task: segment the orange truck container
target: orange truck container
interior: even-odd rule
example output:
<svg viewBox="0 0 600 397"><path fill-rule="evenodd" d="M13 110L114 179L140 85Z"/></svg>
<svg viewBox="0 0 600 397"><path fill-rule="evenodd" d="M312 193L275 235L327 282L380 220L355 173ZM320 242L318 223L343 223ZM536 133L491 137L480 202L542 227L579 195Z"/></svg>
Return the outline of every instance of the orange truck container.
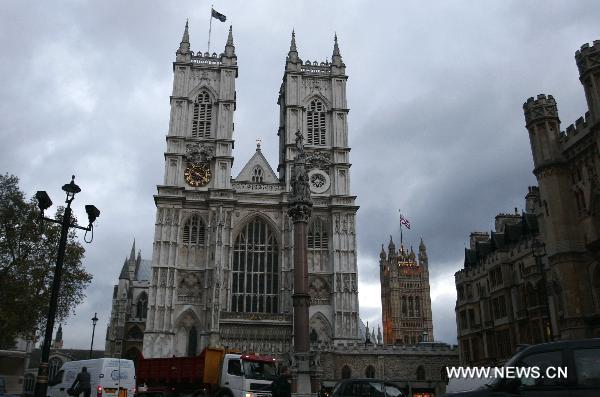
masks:
<svg viewBox="0 0 600 397"><path fill-rule="evenodd" d="M237 353L221 348L205 348L199 356L191 357L152 358L138 360L136 368L136 379L138 387L144 385L150 390L166 389L176 392L190 392L210 397L271 397L270 386L275 377L276 371L276 360L269 356L250 355Z"/></svg>

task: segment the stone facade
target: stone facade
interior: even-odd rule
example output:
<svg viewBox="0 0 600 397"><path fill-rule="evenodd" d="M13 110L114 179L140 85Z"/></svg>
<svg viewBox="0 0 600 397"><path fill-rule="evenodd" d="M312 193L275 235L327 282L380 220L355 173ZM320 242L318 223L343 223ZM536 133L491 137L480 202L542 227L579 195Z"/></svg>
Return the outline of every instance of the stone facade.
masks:
<svg viewBox="0 0 600 397"><path fill-rule="evenodd" d="M547 258L537 254L534 248L540 241L536 204L539 200L538 187L530 187L526 199L526 211L521 214L498 214L495 219L495 230L490 233L475 232L471 234L469 248L465 249L464 268L455 274L457 293L456 312L458 337L462 363L472 365L498 365L514 354L518 344L534 344L551 340L558 332L555 319L558 314L555 297L545 291L546 275L549 270Z"/></svg>
<svg viewBox="0 0 600 397"><path fill-rule="evenodd" d="M120 357L135 360L140 356L142 349L143 336L148 308L148 293L151 270L151 262L141 258L141 251L136 255L134 241L129 258L125 259L119 278L118 284L114 286L112 304L111 317L107 328L105 350L106 357Z"/></svg>
<svg viewBox="0 0 600 397"><path fill-rule="evenodd" d="M429 343L425 342L410 346L403 345L393 346L385 346L381 344L361 345L357 344L339 345L334 348L322 348L320 354L323 373L323 384L331 385L336 381L346 378L374 378L388 380L393 382L400 386L407 396L419 392L425 395L440 395L444 393L447 382L446 367L458 366L459 360L457 347L441 343Z"/></svg>
<svg viewBox="0 0 600 397"><path fill-rule="evenodd" d="M231 177L235 99L235 85L238 69L231 28L223 54L191 52L187 25L173 65L174 76L170 121L165 158L165 178L155 197L157 209L148 310L143 351L144 357L162 357L194 355L207 345L220 345L247 351L276 354L290 351L292 335L293 224L287 215L292 165L296 153L295 134L299 129L304 136L307 170L314 207L308 226L308 255L310 306L310 325L318 334L318 340L326 343L358 341L359 337L356 236L355 219L357 208L350 187L345 68L335 39L331 62L304 62L299 58L293 34L278 99L280 111L278 176L273 170L257 145L257 150L236 178Z"/></svg>
<svg viewBox="0 0 600 397"><path fill-rule="evenodd" d="M383 340L386 345L400 344L413 345L419 342L433 340L433 329L429 280L428 259L425 245L421 239L419 247L418 262L412 247L409 252L402 245L397 252L391 235L387 254L382 244L380 255L380 271L383 335Z"/></svg>
<svg viewBox="0 0 600 397"><path fill-rule="evenodd" d="M525 214L502 218L509 226L508 234L498 229L498 221L492 236L479 233L471 234L472 245L465 255L465 268L455 274L458 292L457 309L457 325L459 334L462 362L498 362L510 355L518 343L533 343L551 339L574 339L600 336L600 183L599 176L600 82L600 41L595 41L592 45L586 44L576 52L575 57L587 101L588 111L572 125L561 131L556 101L551 95L539 95L526 101L523 106L526 125L530 140L534 164L534 172L540 188L529 188ZM477 301L486 296L497 294L504 296L504 303L498 302L501 318L491 318L483 312L483 318L477 316L477 306L484 308L485 304ZM505 245L495 243L494 233L508 236L508 241L499 240ZM496 335L490 338L472 335L491 333ZM526 228L517 230L509 224L520 224ZM536 247L543 247L535 254Z"/></svg>

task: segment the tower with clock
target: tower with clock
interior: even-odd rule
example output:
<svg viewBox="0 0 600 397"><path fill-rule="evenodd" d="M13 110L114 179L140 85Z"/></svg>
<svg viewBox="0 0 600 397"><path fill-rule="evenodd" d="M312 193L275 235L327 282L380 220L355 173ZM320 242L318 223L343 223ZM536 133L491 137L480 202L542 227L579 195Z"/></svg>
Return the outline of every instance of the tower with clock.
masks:
<svg viewBox="0 0 600 397"><path fill-rule="evenodd" d="M143 349L144 357L196 356L204 346L225 346L245 351L280 354L291 350L292 337L293 251L293 225L287 215L292 163L296 153L295 135L299 130L304 136L309 179L314 208L308 227L308 250L311 334L322 344L358 341L359 335L355 214L358 209L350 190L345 67L335 38L331 62L303 62L299 57L293 32L279 96L280 124L277 134L280 146L277 173L272 169L257 143L257 149L236 177L231 176L234 135L233 117L236 106L235 83L239 71L231 27L221 55L191 51L187 22L173 65L174 78L163 182L155 196L157 210L147 319Z"/></svg>

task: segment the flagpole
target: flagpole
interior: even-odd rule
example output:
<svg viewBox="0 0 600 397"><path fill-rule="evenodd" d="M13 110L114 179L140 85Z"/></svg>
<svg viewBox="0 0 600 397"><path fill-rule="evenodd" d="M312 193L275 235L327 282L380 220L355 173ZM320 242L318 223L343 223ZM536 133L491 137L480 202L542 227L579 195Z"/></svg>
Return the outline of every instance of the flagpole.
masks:
<svg viewBox="0 0 600 397"><path fill-rule="evenodd" d="M211 5L211 10L209 26L208 46L207 52L208 52L210 56L210 43L212 26L213 12L213 5Z"/></svg>
<svg viewBox="0 0 600 397"><path fill-rule="evenodd" d="M399 222L401 237L401 250L403 245L403 240L402 223L402 216L401 211L399 208L400 217Z"/></svg>

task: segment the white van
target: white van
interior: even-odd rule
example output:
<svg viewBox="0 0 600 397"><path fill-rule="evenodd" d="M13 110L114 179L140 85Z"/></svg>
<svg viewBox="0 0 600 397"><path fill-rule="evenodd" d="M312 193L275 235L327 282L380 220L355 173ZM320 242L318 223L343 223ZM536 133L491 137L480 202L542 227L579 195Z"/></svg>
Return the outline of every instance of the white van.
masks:
<svg viewBox="0 0 600 397"><path fill-rule="evenodd" d="M49 380L47 394L50 397L69 397L67 391L73 384L77 376L81 371L83 367L87 367L87 371L90 375L91 391L91 397L133 397L135 392L135 370L133 361L124 359L110 358L95 359L65 362L54 378ZM82 393L79 397L83 397Z"/></svg>

